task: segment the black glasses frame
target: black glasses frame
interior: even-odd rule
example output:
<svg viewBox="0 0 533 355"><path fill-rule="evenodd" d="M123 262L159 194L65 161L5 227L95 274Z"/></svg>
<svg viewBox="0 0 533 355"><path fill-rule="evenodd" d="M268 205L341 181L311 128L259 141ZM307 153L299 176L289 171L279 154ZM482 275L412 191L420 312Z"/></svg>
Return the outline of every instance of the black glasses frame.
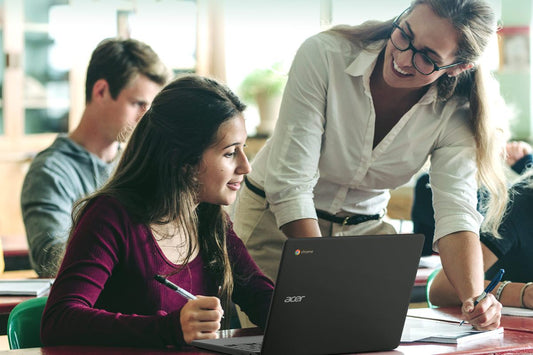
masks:
<svg viewBox="0 0 533 355"><path fill-rule="evenodd" d="M430 75L437 71L450 68L465 63L461 61L451 64L443 66L439 66L429 57L423 52L417 49L413 46L412 41L410 37L399 25L399 21L402 16L410 9L408 8L401 13L393 22L392 25L393 27L389 38L394 47L399 51L404 52L410 50L412 51L412 57L411 59L413 67L422 75ZM424 59L433 65L433 69L430 73L425 73L420 70L415 63L415 55L417 54L422 55ZM399 30L401 33L401 35L408 39L408 48L399 48L392 39L392 35L395 30Z"/></svg>

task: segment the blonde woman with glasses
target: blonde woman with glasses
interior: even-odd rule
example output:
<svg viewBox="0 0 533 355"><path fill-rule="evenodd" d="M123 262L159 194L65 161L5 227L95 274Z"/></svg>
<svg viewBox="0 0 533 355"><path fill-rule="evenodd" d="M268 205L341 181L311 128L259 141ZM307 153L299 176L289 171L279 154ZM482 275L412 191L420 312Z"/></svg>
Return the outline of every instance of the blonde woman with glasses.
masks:
<svg viewBox="0 0 533 355"><path fill-rule="evenodd" d="M288 237L311 237L395 233L394 228L383 220L389 198L389 191L408 182L430 157L436 226L433 248L440 253L445 272L462 304L463 318L482 330L496 328L500 322L501 304L491 295L474 307L474 301L483 291L483 263L478 233L484 217L476 210L476 192L480 184L489 190L492 200L488 203L483 228L496 231L504 210L506 198L502 153L506 138L495 119L502 120L494 108L502 99L478 61L496 32L496 21L492 8L482 0L416 0L396 18L384 22L370 21L358 26L340 26L314 36L304 42L294 58L274 134L254 160L244 188L240 191L234 211L235 230L245 243L251 255L268 276L276 278L282 243Z"/></svg>

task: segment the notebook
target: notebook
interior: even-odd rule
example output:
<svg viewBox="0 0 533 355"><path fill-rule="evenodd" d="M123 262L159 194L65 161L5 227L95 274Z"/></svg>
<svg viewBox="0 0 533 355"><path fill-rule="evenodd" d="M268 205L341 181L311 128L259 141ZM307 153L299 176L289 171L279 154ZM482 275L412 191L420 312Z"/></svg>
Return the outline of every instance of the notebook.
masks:
<svg viewBox="0 0 533 355"><path fill-rule="evenodd" d="M515 307L504 306L503 308L502 306L502 315L514 316L525 317L533 317L533 309L531 309Z"/></svg>
<svg viewBox="0 0 533 355"><path fill-rule="evenodd" d="M401 342L429 342L440 343L463 344L474 342L485 342L491 339L501 339L503 336L504 328L500 327L496 329L488 331L482 331L476 330L469 324L460 325L456 323L431 319L416 318L407 316L402 336Z"/></svg>
<svg viewBox="0 0 533 355"><path fill-rule="evenodd" d="M422 248L424 237L419 234L399 234L395 235L307 238L292 238L285 241L276 284L265 329L264 336L230 338L192 341L193 346L228 354L301 354L312 355L377 351L394 349L399 345ZM246 344L247 348L240 350L237 344Z"/></svg>
<svg viewBox="0 0 533 355"><path fill-rule="evenodd" d="M7 295L12 296L16 295L23 296L35 296L37 297L46 294L50 289L53 283L54 279L19 279L15 280L0 280L0 295L7 296Z"/></svg>

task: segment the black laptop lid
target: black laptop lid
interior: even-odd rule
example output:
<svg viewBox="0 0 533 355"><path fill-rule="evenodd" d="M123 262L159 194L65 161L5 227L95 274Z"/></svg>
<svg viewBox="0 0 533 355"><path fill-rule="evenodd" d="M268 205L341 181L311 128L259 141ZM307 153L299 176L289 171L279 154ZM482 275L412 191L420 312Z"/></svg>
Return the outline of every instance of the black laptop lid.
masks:
<svg viewBox="0 0 533 355"><path fill-rule="evenodd" d="M261 354L330 354L386 350L393 349L399 345L424 239L422 235L400 234L344 237L296 238L288 239L285 244L264 338Z"/></svg>

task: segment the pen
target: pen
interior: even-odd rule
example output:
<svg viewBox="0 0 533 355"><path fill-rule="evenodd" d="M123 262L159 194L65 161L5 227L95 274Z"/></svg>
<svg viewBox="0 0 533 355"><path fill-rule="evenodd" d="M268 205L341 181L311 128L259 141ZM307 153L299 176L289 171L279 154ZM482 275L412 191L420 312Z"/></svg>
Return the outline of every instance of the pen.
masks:
<svg viewBox="0 0 533 355"><path fill-rule="evenodd" d="M155 275L154 278L157 281L161 283L167 287L173 290L185 298L191 300L197 299L197 297L184 289L173 283L164 277L160 275Z"/></svg>
<svg viewBox="0 0 533 355"><path fill-rule="evenodd" d="M185 298L190 300L194 300L198 298L197 297L189 292L170 281L164 277L160 275L155 275L154 278L157 281L161 283L167 287L173 290ZM224 318L224 315L222 315L222 318ZM220 287L219 285L219 289L220 291Z"/></svg>
<svg viewBox="0 0 533 355"><path fill-rule="evenodd" d="M477 297L474 302L474 307L488 295L495 287L501 280L504 273L505 273L504 269L500 269L482 293L482 294ZM460 325L464 324L465 320L461 321Z"/></svg>

